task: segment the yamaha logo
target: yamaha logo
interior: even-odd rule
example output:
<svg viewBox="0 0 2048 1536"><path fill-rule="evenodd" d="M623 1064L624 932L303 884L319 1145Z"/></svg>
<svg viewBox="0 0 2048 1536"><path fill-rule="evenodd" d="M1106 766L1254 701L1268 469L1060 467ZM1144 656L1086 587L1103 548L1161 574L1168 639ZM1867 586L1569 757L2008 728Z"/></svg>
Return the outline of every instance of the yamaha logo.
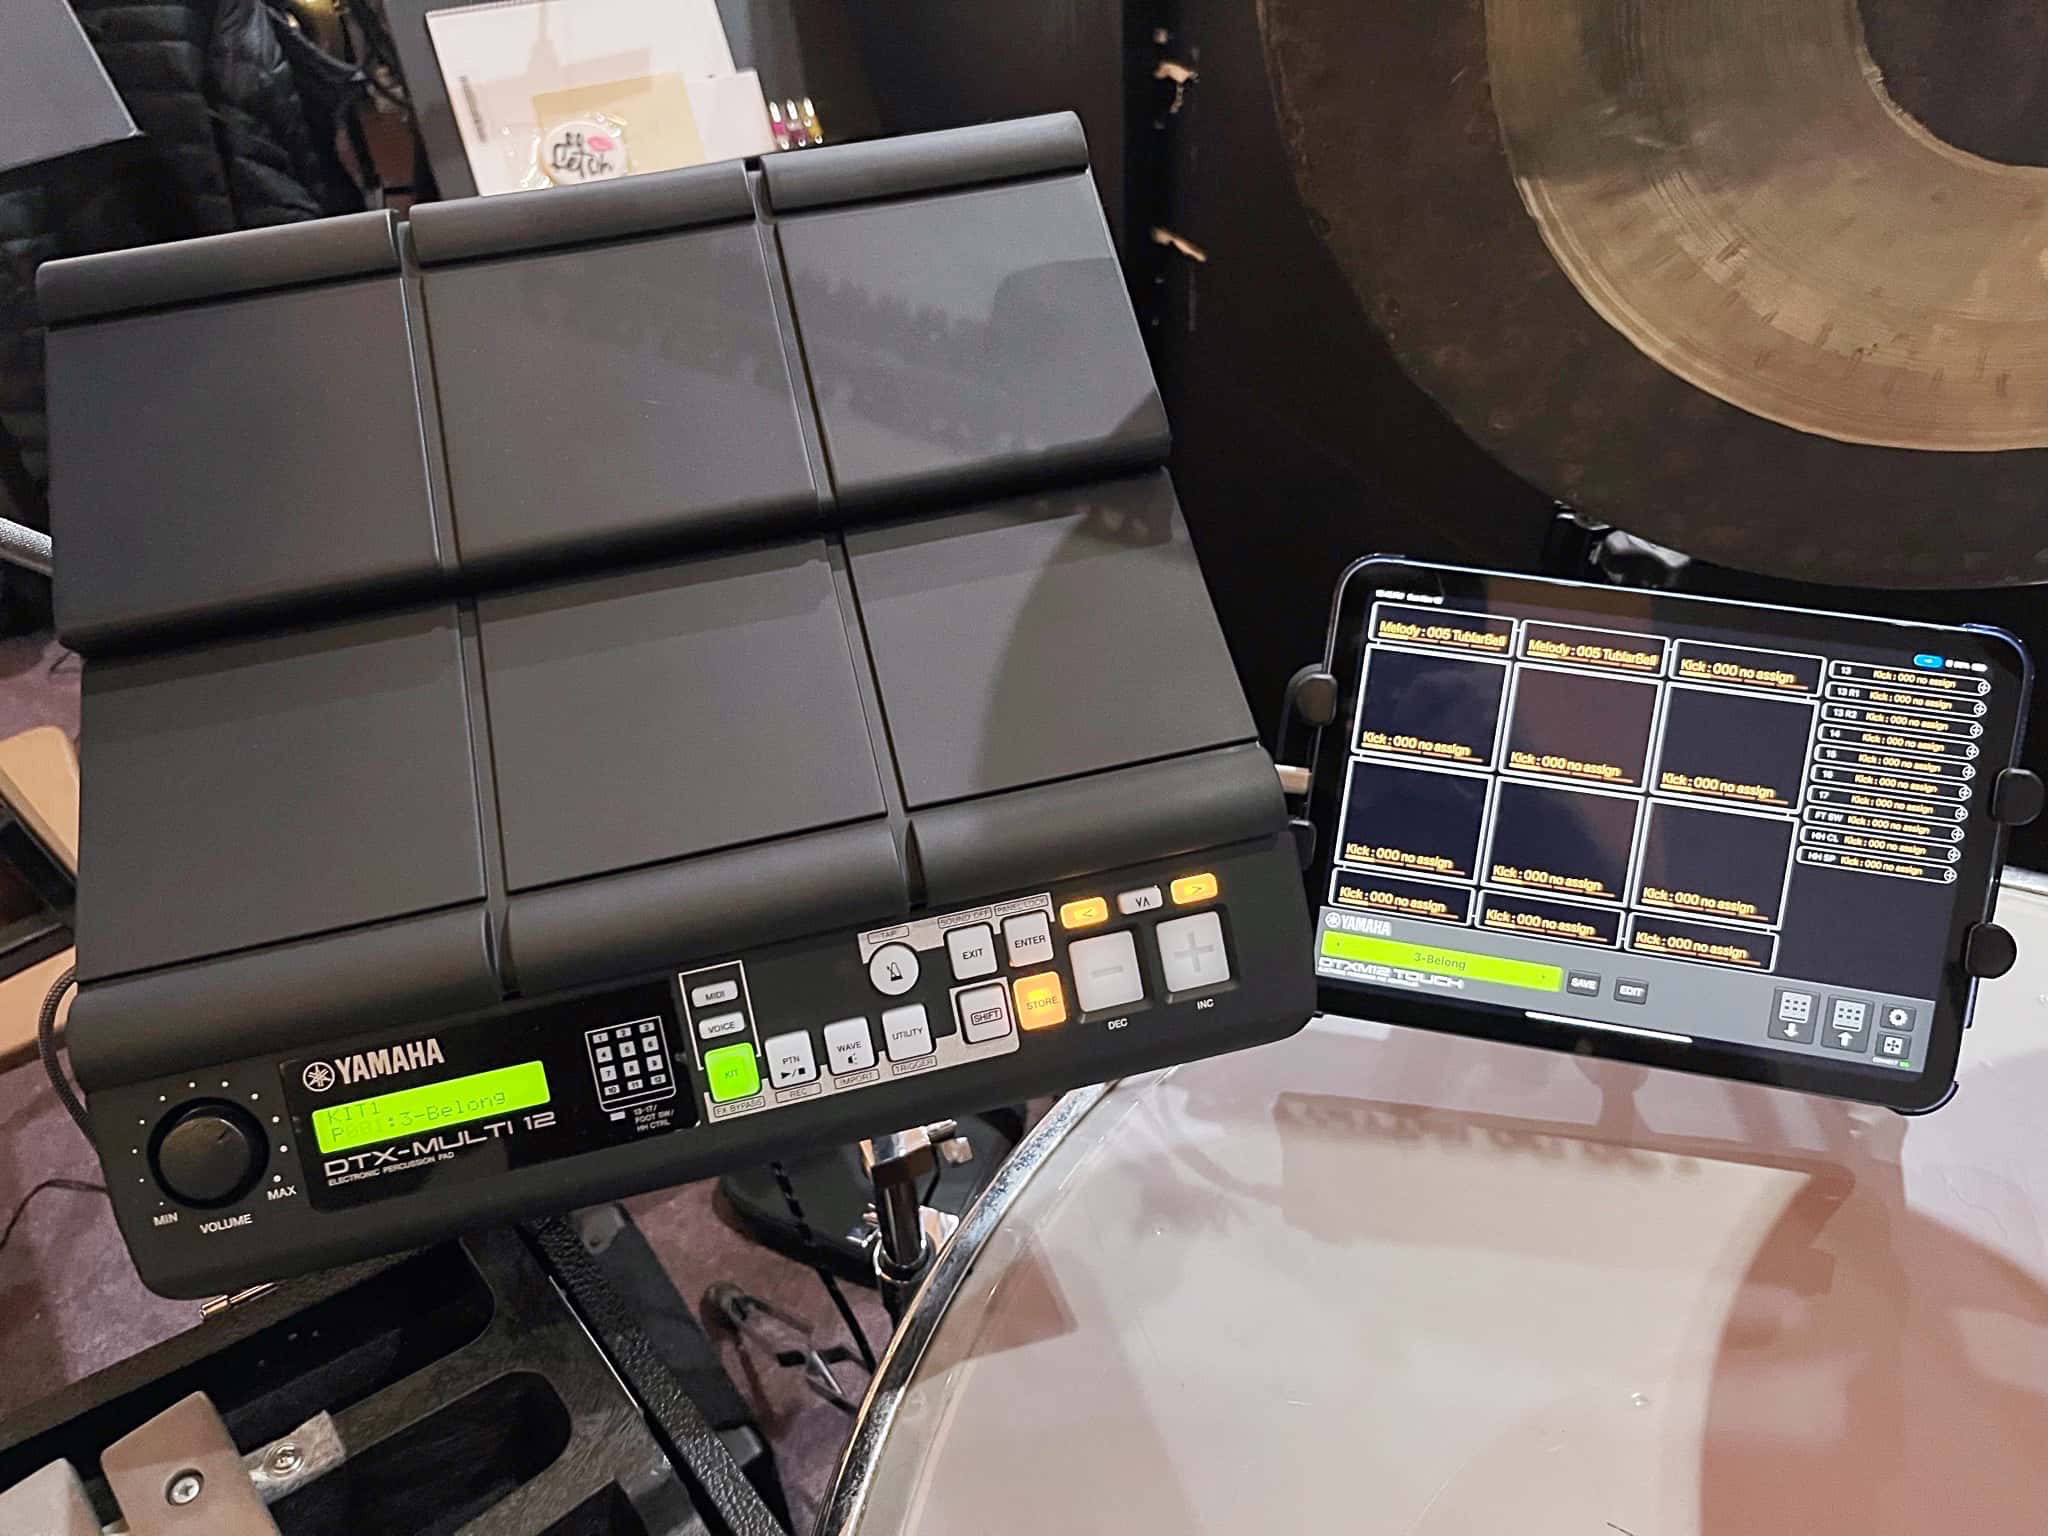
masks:
<svg viewBox="0 0 2048 1536"><path fill-rule="evenodd" d="M427 1067L445 1064L445 1057L438 1039L429 1038L336 1058L331 1062L313 1061L302 1070L302 1082L308 1091L324 1094L338 1083L354 1085Z"/></svg>

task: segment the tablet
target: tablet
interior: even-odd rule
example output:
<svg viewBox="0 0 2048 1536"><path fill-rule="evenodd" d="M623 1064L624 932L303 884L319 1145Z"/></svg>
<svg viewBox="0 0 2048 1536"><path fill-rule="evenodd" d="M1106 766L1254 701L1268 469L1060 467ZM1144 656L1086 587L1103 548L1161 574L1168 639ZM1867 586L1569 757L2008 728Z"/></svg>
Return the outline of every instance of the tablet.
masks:
<svg viewBox="0 0 2048 1536"><path fill-rule="evenodd" d="M1941 1103L1951 1083L1975 985L1961 961L1971 927L1987 919L2005 840L1990 805L2001 771L2013 765L2032 677L2026 653L2006 633L1871 619L1371 558L1349 568L1334 601L1327 662L1340 684L1336 720L1318 735L1309 798L1317 845L1309 869L1322 1009L1919 1109Z"/></svg>

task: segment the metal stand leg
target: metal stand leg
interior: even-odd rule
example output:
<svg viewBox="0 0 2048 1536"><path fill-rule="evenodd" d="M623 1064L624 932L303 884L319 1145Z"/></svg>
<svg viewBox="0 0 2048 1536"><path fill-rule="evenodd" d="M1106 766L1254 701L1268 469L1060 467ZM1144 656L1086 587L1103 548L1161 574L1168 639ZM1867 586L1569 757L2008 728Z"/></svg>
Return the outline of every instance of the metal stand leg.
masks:
<svg viewBox="0 0 2048 1536"><path fill-rule="evenodd" d="M964 1164L974 1156L971 1144L958 1134L957 1122L942 1121L861 1142L862 1159L873 1183L875 1236L872 1248L878 1291L892 1322L899 1323L938 1250L959 1223L957 1217L923 1207L920 1191L942 1157L950 1165Z"/></svg>

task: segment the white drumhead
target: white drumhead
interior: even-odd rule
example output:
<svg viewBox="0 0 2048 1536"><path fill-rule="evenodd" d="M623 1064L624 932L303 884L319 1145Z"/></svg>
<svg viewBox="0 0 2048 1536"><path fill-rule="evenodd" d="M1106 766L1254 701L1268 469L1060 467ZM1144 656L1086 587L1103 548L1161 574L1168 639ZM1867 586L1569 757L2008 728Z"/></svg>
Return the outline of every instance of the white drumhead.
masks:
<svg viewBox="0 0 2048 1536"><path fill-rule="evenodd" d="M2042 1531L2048 1502L2048 899L2007 888L1999 916L2021 939L2020 967L1982 992L1954 1104L1924 1120L1789 1094L1347 1021L1323 1020L1282 1044L1124 1082L1083 1115L1008 1207L917 1363L870 1465L855 1457L835 1505L863 1533L1173 1533L1319 1530L1397 1536L1863 1536Z"/></svg>

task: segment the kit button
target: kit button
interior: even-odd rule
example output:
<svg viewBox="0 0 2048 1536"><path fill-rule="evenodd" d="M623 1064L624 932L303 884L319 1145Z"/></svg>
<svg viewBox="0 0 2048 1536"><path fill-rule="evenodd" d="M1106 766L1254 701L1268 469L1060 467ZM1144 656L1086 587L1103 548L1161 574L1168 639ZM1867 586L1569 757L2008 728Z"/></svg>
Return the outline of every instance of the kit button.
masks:
<svg viewBox="0 0 2048 1536"><path fill-rule="evenodd" d="M1164 900L1160 887L1155 885L1118 893L1116 900L1117 910L1121 915L1129 916L1162 909Z"/></svg>
<svg viewBox="0 0 2048 1536"><path fill-rule="evenodd" d="M1047 916L1042 912L1032 912L1008 919L1002 926L1010 963L1018 967L1048 963L1053 959L1053 945Z"/></svg>
<svg viewBox="0 0 2048 1536"><path fill-rule="evenodd" d="M814 1082L818 1075L811 1038L807 1031L794 1031L770 1038L764 1043L763 1050L768 1062L772 1086L779 1089Z"/></svg>
<svg viewBox="0 0 2048 1536"><path fill-rule="evenodd" d="M910 991L917 984L920 969L917 954L905 944L891 943L876 950L869 963L869 972L872 983L878 991L891 996L899 996Z"/></svg>
<svg viewBox="0 0 2048 1536"><path fill-rule="evenodd" d="M704 1056L704 1068L711 1097L715 1103L724 1103L753 1096L760 1091L761 1084L757 1059L752 1045L743 1042L707 1051Z"/></svg>
<svg viewBox="0 0 2048 1536"><path fill-rule="evenodd" d="M999 968L992 928L986 923L948 930L944 936L954 979L964 981L994 974Z"/></svg>
<svg viewBox="0 0 2048 1536"><path fill-rule="evenodd" d="M837 1021L826 1026L823 1032L828 1060L832 1071L841 1075L871 1068L875 1065L875 1053L867 1021L863 1016Z"/></svg>
<svg viewBox="0 0 2048 1536"><path fill-rule="evenodd" d="M891 1061L902 1061L931 1054L934 1048L926 1010L923 1005L911 1005L887 1010L881 1016L886 1051Z"/></svg>

